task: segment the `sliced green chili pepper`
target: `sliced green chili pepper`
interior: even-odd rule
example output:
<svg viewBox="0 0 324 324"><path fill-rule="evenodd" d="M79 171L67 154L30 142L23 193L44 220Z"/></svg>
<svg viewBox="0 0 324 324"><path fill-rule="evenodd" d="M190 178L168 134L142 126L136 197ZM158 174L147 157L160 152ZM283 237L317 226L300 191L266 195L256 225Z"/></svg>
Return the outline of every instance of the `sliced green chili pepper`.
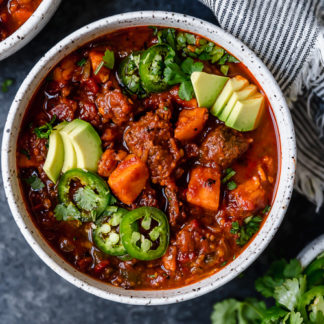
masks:
<svg viewBox="0 0 324 324"><path fill-rule="evenodd" d="M166 215L158 209L151 207L141 207L127 213L122 219L120 226L120 231L122 242L127 251L130 256L139 260L151 260L159 258L164 255L169 243L169 224ZM134 230L134 224L137 223L141 230ZM141 233L147 233L147 238Z"/></svg>
<svg viewBox="0 0 324 324"><path fill-rule="evenodd" d="M81 216L81 221L95 221L98 216L100 216L107 206L111 197L109 189L105 181L97 175L91 172L80 169L71 169L62 175L58 185L58 194L60 202L61 203L66 206L72 204L80 210ZM81 187L76 190L73 196L70 193L71 181L80 181Z"/></svg>
<svg viewBox="0 0 324 324"><path fill-rule="evenodd" d="M127 252L122 243L120 237L119 226L124 215L128 213L127 209L119 208L114 206L110 206L106 208L103 214L98 221L96 229L93 232L93 238L94 242L99 249L103 252L110 255L117 256L123 256L127 254Z"/></svg>
<svg viewBox="0 0 324 324"><path fill-rule="evenodd" d="M135 52L133 53L132 53L124 59L121 63L118 71L118 75L121 82L123 86L127 88L127 90L133 94L137 94L142 95L144 94L144 91L141 85L141 82L139 74L139 66L140 62L141 52Z"/></svg>
<svg viewBox="0 0 324 324"><path fill-rule="evenodd" d="M145 91L149 93L154 92L161 92L168 89L169 85L167 83L164 79L164 70L166 66L166 63L170 62L174 59L175 53L173 49L169 46L165 44L158 44L147 49L141 56L139 68L139 72L142 84Z"/></svg>
<svg viewBox="0 0 324 324"><path fill-rule="evenodd" d="M311 289L302 295L298 307L298 309L306 322L307 323L311 322L308 320L306 320L310 317L308 315L309 307L316 299L324 296L324 286L318 286Z"/></svg>

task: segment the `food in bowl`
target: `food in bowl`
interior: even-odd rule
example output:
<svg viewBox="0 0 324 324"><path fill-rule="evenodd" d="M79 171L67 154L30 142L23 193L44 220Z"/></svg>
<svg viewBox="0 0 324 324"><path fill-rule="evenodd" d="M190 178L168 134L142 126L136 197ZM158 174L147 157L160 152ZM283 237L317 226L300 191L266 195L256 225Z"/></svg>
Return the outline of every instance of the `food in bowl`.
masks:
<svg viewBox="0 0 324 324"><path fill-rule="evenodd" d="M20 26L24 24L38 7L42 0L0 0L0 42L6 38L16 31Z"/></svg>
<svg viewBox="0 0 324 324"><path fill-rule="evenodd" d="M84 45L61 61L41 84L26 112L19 136L17 148L17 163L21 187L26 205L34 222L48 243L67 261L79 270L105 282L128 289L163 289L181 287L198 281L216 272L238 256L259 228L270 209L274 196L277 180L279 154L275 123L268 100L253 77L236 58L219 46L200 36L172 28L134 27L118 31Z"/></svg>

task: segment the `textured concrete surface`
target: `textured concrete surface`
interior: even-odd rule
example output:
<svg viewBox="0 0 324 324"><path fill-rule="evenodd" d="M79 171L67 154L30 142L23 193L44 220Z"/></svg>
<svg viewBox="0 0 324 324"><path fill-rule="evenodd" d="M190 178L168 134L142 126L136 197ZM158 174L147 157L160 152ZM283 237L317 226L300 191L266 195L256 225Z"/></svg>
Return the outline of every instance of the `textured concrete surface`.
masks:
<svg viewBox="0 0 324 324"><path fill-rule="evenodd" d="M301 196L295 193L286 217L279 231L270 245L259 259L247 270L242 278L238 278L214 292L194 300L175 305L148 307L129 306L103 300L82 291L69 284L46 266L26 243L19 231L10 213L3 191L1 181L0 188L0 323L6 324L27 323L103 323L117 324L150 323L168 324L183 323L189 324L198 323L208 323L213 303L227 297L236 297L241 298L256 295L253 286L254 279L261 274L276 257L294 257L305 244L322 233L324 228L324 210L316 215L314 206ZM18 88L29 71L43 53L68 34L86 24L103 17L123 12L154 9L175 11L190 14L216 23L212 13L196 0L63 0L61 6L47 27L28 45L13 56L0 63L0 84L7 78L12 78L16 81L7 94L0 92L0 125L2 134L7 112Z"/></svg>

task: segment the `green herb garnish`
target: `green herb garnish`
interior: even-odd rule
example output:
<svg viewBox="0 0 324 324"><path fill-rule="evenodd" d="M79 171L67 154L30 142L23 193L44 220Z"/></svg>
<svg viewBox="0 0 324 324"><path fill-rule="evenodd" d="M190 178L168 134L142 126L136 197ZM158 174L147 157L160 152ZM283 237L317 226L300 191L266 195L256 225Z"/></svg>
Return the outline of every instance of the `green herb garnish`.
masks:
<svg viewBox="0 0 324 324"><path fill-rule="evenodd" d="M13 85L13 80L11 79L7 79L5 80L4 80L1 86L2 92L6 93L7 92L9 91L9 87Z"/></svg>
<svg viewBox="0 0 324 324"><path fill-rule="evenodd" d="M107 49L104 54L103 59L103 60L105 67L110 68L108 69L113 69L114 67L115 59L114 52L108 49Z"/></svg>
<svg viewBox="0 0 324 324"><path fill-rule="evenodd" d="M227 170L226 168L225 174L226 174L224 178L222 180L223 185L225 183L233 177L236 173L236 171L232 170L234 169L229 168Z"/></svg>
<svg viewBox="0 0 324 324"><path fill-rule="evenodd" d="M96 208L97 208L98 198L99 197L94 191L94 190L87 186L84 187L80 188L75 192L74 197L73 197L79 208L83 209L87 211L90 211Z"/></svg>
<svg viewBox="0 0 324 324"><path fill-rule="evenodd" d="M44 188L45 186L45 185L38 176L34 175L32 175L26 179L25 180L26 183L30 185L33 190L38 191Z"/></svg>
<svg viewBox="0 0 324 324"><path fill-rule="evenodd" d="M233 190L237 188L237 184L233 181L229 181L227 184L228 191L229 190Z"/></svg>
<svg viewBox="0 0 324 324"><path fill-rule="evenodd" d="M234 299L227 299L215 304L211 319L212 324L221 324L225 323L242 324L317 324L324 323L324 278L315 286L310 285L312 274L323 269L324 259L319 263L323 265L316 264L318 259L314 260L303 272L300 262L294 258L288 263L282 259L274 262L264 276L256 280L255 285L257 291L267 298L271 298L275 301L275 306L267 307L264 301L255 299L248 299L241 301ZM307 273L309 268L313 269L312 273Z"/></svg>
<svg viewBox="0 0 324 324"><path fill-rule="evenodd" d="M36 128L33 131L36 135L39 138L43 138L48 139L53 129L53 125L56 120L56 115L54 115L49 123L46 123L46 124Z"/></svg>
<svg viewBox="0 0 324 324"><path fill-rule="evenodd" d="M29 161L31 157L29 151L25 150L26 149L22 149L21 148L20 153L25 155L28 159Z"/></svg>
<svg viewBox="0 0 324 324"><path fill-rule="evenodd" d="M104 61L101 61L100 63L94 72L94 75L97 75L100 71L101 69L104 65Z"/></svg>
<svg viewBox="0 0 324 324"><path fill-rule="evenodd" d="M258 216L250 216L245 219L241 227L238 221L236 221L232 222L232 226L230 232L230 233L234 235L238 235L238 237L236 243L241 246L245 245L255 233L259 230L261 222L262 222L262 217Z"/></svg>
<svg viewBox="0 0 324 324"><path fill-rule="evenodd" d="M166 64L166 67L164 71L164 78L168 85L174 85L180 83L179 93L179 97L183 100L188 100L192 99L193 95L193 87L190 78L191 74L196 71L202 71L204 67L203 63L199 62L194 62L193 58L187 58L179 65L174 62L170 62Z"/></svg>
<svg viewBox="0 0 324 324"><path fill-rule="evenodd" d="M82 58L78 63L77 61L77 65L80 67L84 66L87 61L87 59L86 58Z"/></svg>
<svg viewBox="0 0 324 324"><path fill-rule="evenodd" d="M81 217L81 213L72 203L66 206L65 204L59 204L55 207L54 212L54 214L57 220L69 221L70 220L79 220Z"/></svg>

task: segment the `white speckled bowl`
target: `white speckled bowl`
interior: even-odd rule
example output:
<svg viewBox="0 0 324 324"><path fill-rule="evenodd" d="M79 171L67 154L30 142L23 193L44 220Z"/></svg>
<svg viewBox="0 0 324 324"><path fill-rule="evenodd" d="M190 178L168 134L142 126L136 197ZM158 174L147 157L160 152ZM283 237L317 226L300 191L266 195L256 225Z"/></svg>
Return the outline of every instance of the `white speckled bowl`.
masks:
<svg viewBox="0 0 324 324"><path fill-rule="evenodd" d="M39 61L29 74L21 86L12 104L4 130L2 149L2 170L5 190L12 213L19 228L30 245L43 261L56 272L71 283L83 289L88 292L107 299L123 303L152 305L174 303L194 298L207 293L223 285L235 277L249 266L262 252L274 236L284 216L292 194L295 171L296 153L294 130L290 114L283 96L272 75L254 53L232 36L210 23L186 15L167 12L152 11L121 14L103 19L86 26L70 35L55 46ZM75 269L61 258L44 240L33 223L25 208L17 179L16 158L15 154L18 134L24 113L29 102L39 85L50 70L65 56L87 42L105 34L124 28L142 25L156 25L180 28L199 34L216 42L233 54L248 67L267 95L271 105L277 124L280 141L280 171L275 198L271 211L256 237L237 258L220 271L209 277L191 285L176 289L153 291L142 291L126 290L106 284L91 278Z"/></svg>
<svg viewBox="0 0 324 324"><path fill-rule="evenodd" d="M35 11L30 18L11 35L7 38L0 42L0 61L13 54L24 46L34 38L43 28L47 23L54 13L62 0L43 0Z"/></svg>
<svg viewBox="0 0 324 324"><path fill-rule="evenodd" d="M308 266L317 256L324 252L324 234L323 234L311 242L298 254L297 259L299 259L301 263L304 268Z"/></svg>

